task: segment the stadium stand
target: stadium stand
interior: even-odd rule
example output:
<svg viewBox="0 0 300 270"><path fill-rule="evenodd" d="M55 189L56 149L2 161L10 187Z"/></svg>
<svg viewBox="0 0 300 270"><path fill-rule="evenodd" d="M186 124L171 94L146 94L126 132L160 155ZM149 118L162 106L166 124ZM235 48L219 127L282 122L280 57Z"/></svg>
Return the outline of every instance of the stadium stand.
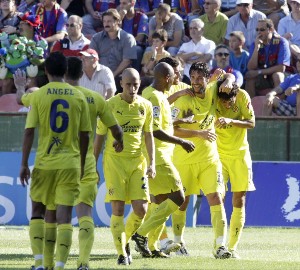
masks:
<svg viewBox="0 0 300 270"><path fill-rule="evenodd" d="M16 99L16 94L6 94L0 97L0 111L3 112L17 112L24 106L17 104Z"/></svg>

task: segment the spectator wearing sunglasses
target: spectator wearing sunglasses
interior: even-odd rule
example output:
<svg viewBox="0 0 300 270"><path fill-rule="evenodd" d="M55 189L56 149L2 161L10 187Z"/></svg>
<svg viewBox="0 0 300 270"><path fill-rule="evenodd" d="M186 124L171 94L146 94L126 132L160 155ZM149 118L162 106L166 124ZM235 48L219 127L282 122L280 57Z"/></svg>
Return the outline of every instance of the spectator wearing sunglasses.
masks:
<svg viewBox="0 0 300 270"><path fill-rule="evenodd" d="M234 75L235 79L235 82L240 88L243 84L243 76L241 72L235 69L231 66L230 67L229 60L230 51L229 48L225 45L221 44L216 47L214 57L215 55L215 64L212 70L211 71L211 76L216 70L217 69L221 69L225 71L226 73L230 73Z"/></svg>
<svg viewBox="0 0 300 270"><path fill-rule="evenodd" d="M290 65L290 59L291 55L288 41L275 32L273 21L269 19L259 20L259 21L255 29L257 33L256 41L252 45L250 51L250 56L248 64L248 71L246 74L246 84L245 88L251 97L267 94L272 88L276 87L282 83L284 79L284 74L286 67Z"/></svg>
<svg viewBox="0 0 300 270"><path fill-rule="evenodd" d="M82 32L83 23L82 22L82 18L76 15L71 15L73 16L70 16L66 25L68 36L67 36L63 39L56 42L53 47L52 52L56 51L60 51L66 56L79 56L80 52L85 50L89 48L90 40L85 37Z"/></svg>
<svg viewBox="0 0 300 270"><path fill-rule="evenodd" d="M265 14L259 11L253 9L253 0L237 0L236 4L237 4L238 13L229 18L225 39L227 45L230 38L230 33L234 31L242 31L244 34L246 40L245 44L246 48L250 48L251 44L255 41L256 33L255 29L257 24L258 20L267 18Z"/></svg>

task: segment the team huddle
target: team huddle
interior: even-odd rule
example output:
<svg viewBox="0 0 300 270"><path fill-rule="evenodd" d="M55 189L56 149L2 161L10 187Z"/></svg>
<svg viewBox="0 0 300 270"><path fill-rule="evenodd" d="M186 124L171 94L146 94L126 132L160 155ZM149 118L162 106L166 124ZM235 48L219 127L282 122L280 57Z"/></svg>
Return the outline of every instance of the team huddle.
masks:
<svg viewBox="0 0 300 270"><path fill-rule="evenodd" d="M74 205L79 222L79 254L77 262L77 270L89 269L89 260L94 240L94 227L92 208L96 197L99 178L96 163L103 147L103 168L107 191L105 199L112 207L110 227L118 256L117 265L131 265L130 241L135 242L135 249L145 258L169 258L171 252L181 255L189 256L184 237L187 207L191 195L203 192L207 198L210 207L212 228L214 233L213 254L216 259L239 258L237 248L245 221L245 204L246 192L255 190L252 178L252 163L247 140L247 129L255 127L255 118L249 95L234 83L235 77L228 73L224 74L218 70L211 78L207 64L199 62L193 63L189 71L191 86L180 82L180 64L175 58L169 57L161 59L154 69L154 78L152 84L138 94L141 82L139 73L133 68L124 69L120 83L123 91L106 101L97 93L79 86L78 82L82 75L82 61L75 57L65 58L60 52L54 52L45 60L45 72L50 82L37 91L22 95L21 99L23 104L30 107L26 122L20 178L23 185L27 184L31 175L30 194L32 202L32 212L29 228L30 241L35 263L32 269L64 269L72 242L71 214ZM229 180L231 185L233 210L230 221L229 235L227 240L227 220L223 202ZM28 160L36 128L38 128L38 145L34 168L31 174L28 165ZM174 240L170 240L166 232L165 222L171 215ZM124 204L131 204L133 210L124 224ZM22 82L22 72L17 72L14 79ZM21 82L17 86L18 92L22 92Z"/></svg>

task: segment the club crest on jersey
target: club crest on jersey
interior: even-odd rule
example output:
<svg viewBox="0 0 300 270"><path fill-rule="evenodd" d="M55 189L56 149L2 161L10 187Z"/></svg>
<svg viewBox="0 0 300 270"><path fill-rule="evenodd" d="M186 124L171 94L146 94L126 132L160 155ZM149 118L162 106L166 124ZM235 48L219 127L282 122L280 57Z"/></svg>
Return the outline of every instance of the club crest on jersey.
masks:
<svg viewBox="0 0 300 270"><path fill-rule="evenodd" d="M144 116L145 112L144 113L144 108L141 107L137 110L139 110L139 114L142 116Z"/></svg>
<svg viewBox="0 0 300 270"><path fill-rule="evenodd" d="M178 118L176 117L179 115L180 109L175 107L173 107L171 112L173 120L174 118Z"/></svg>
<svg viewBox="0 0 300 270"><path fill-rule="evenodd" d="M160 116L160 107L158 106L153 106L153 117L155 118L159 118Z"/></svg>
<svg viewBox="0 0 300 270"><path fill-rule="evenodd" d="M234 105L233 107L232 105L232 111L236 113L236 112L240 111L239 110L238 106Z"/></svg>

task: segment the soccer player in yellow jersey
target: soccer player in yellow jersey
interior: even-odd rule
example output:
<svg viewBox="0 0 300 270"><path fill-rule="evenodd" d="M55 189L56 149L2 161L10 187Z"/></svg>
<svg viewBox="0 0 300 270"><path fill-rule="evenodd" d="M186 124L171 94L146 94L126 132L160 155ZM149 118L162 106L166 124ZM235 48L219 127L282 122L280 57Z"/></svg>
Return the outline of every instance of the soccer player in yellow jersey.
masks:
<svg viewBox="0 0 300 270"><path fill-rule="evenodd" d="M98 121L97 130L97 134L95 142L95 156L98 158L105 136L107 137L103 158L103 166L107 192L106 195L106 201L110 201L112 208L112 213L110 226L118 256L117 263L120 265L127 265L131 263L132 259L130 252L128 241L142 223L147 210L149 195L148 178L154 178L156 173L155 168L155 161L154 142L152 130L152 124L153 120L151 103L147 100L137 95L140 84L140 77L138 72L132 68L128 68L123 71L122 76L121 85L124 91L108 100L108 106L122 128L123 132L124 148L122 152L116 153L114 149L116 147L114 138L112 136L111 132L107 131L107 127L100 121ZM124 225L124 209L125 203L132 203L133 211L127 219L126 225ZM148 169L147 166L147 161L142 152L142 142L144 138L148 156Z"/></svg>
<svg viewBox="0 0 300 270"><path fill-rule="evenodd" d="M79 256L77 263L78 270L83 270L88 269L89 258L94 240L94 224L92 216L92 208L98 191L97 184L99 179L96 167L96 160L94 154L93 141L94 143L94 132L96 128L97 116L110 130L112 135L119 145L118 151L123 150L123 135L121 127L118 125L116 120L103 97L98 93L83 87L79 86L79 80L83 74L82 61L76 57L68 57L68 69L65 78L66 82L70 84L83 93L87 101L89 109L90 120L93 131L90 137L90 141L86 159L84 175L80 182L80 193L75 203L77 216L79 221Z"/></svg>
<svg viewBox="0 0 300 270"><path fill-rule="evenodd" d="M23 186L28 183L30 172L28 165L28 159L34 138L35 127L39 129L39 136L38 145L30 189L30 195L32 202L32 214L29 226L29 231L31 246L35 260L35 269L44 269L43 265L44 223L45 206L50 204L57 205L56 217L58 225L56 252L56 264L55 269L64 269L69 253L72 241L72 230L71 219L72 209L79 192L79 181L84 172L85 159L88 146L91 125L89 120L87 103L82 93L62 80L67 68L67 60L59 51L51 54L45 61L45 72L50 82L38 91L32 93L30 110L27 117L24 136L22 161L20 173L20 179Z"/></svg>
<svg viewBox="0 0 300 270"><path fill-rule="evenodd" d="M227 220L222 199L224 192L224 185L222 175L222 168L217 150L216 137L214 125L216 109L217 87L217 82L208 84L209 74L208 66L204 63L197 62L192 64L190 71L191 82L195 97L188 95L183 96L175 101L174 108L177 118L185 117L187 113L192 114L196 122L192 124L178 124L174 129L177 136L191 140L195 145L195 151L187 155L180 147L176 146L174 152L174 163L180 174L185 190L186 200L180 208L181 212L173 222L178 231L175 234L175 242L181 242L184 246L183 235L183 231L185 226L186 212L190 195L199 193L200 188L206 196L210 207L212 224L214 232L214 256L217 258L229 258L231 254L226 247ZM222 89L228 91L228 87L234 82L234 76L228 74Z"/></svg>
<svg viewBox="0 0 300 270"><path fill-rule="evenodd" d="M168 63L158 63L154 69L154 79L152 85L147 88L143 91L142 95L152 103L153 113L153 133L155 138L156 156L155 164L157 173L156 178L149 180L150 192L154 197L154 201L151 202L151 212L148 218L131 238L136 242L141 254L145 257L167 257L164 253L160 252L155 245L148 247L148 233L154 228L162 228L162 226L169 216L178 209L184 200L184 193L180 177L172 161L173 151L174 144L178 144L187 152L192 152L195 146L189 141L177 137L173 135L173 125L170 106L166 96L164 92L169 90L173 82L174 76L173 68ZM152 238L158 240L161 230Z"/></svg>
<svg viewBox="0 0 300 270"><path fill-rule="evenodd" d="M252 129L255 125L255 117L249 94L234 84L229 93L222 92L218 92L216 115L217 119L215 123L217 136L217 142L218 150L222 164L223 170L223 174L225 185L230 180L233 196L232 200L233 208L230 221L229 240L228 246L229 250L232 254L232 258L240 258L236 251L241 236L245 221L245 211L246 191L255 191L252 175L252 164L247 137L247 129ZM218 81L219 86L222 81Z"/></svg>

